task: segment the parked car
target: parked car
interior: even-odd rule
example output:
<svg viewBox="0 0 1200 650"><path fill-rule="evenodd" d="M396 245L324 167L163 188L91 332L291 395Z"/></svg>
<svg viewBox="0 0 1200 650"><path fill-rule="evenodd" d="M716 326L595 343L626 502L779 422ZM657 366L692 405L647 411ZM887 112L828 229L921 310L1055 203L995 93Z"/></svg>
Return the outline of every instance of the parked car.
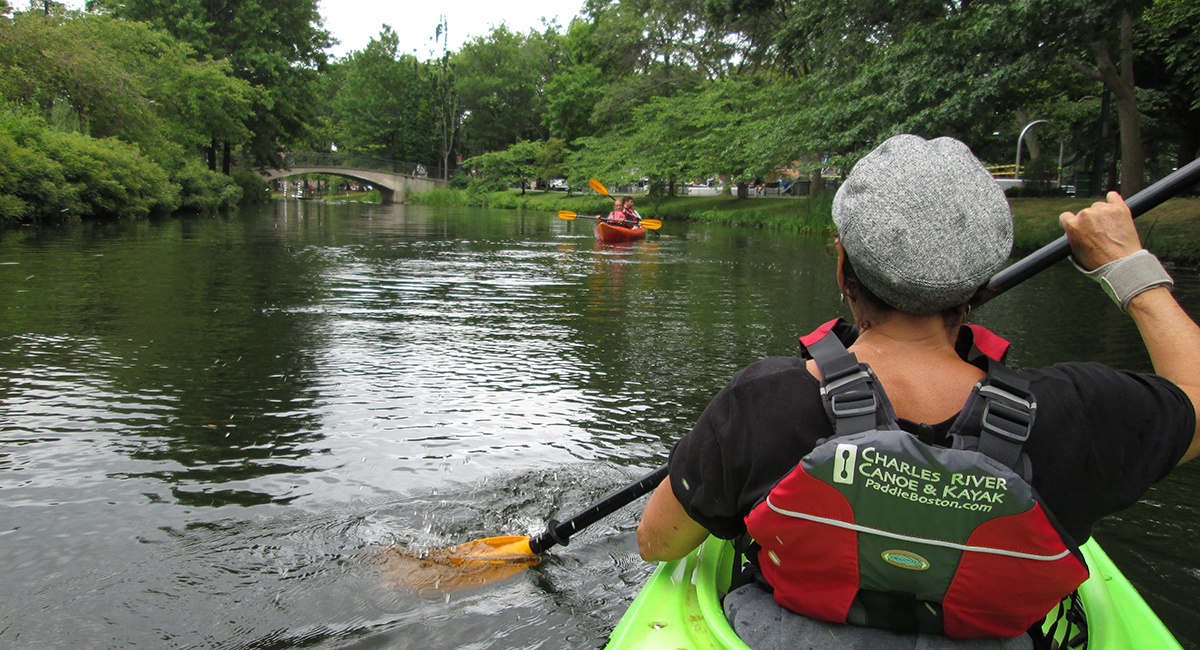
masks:
<svg viewBox="0 0 1200 650"><path fill-rule="evenodd" d="M552 191L569 191L569 187L565 179L551 179L548 184L548 189Z"/></svg>

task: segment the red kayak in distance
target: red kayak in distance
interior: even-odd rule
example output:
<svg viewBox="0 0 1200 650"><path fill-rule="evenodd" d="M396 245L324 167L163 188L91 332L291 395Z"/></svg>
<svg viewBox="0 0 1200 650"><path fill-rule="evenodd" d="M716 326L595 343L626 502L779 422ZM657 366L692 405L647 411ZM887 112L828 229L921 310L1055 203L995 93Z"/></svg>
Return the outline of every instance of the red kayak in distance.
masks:
<svg viewBox="0 0 1200 650"><path fill-rule="evenodd" d="M607 243L618 243L639 240L646 237L646 229L640 226L630 228L628 227L613 225L600 220L595 227L595 234L597 239Z"/></svg>

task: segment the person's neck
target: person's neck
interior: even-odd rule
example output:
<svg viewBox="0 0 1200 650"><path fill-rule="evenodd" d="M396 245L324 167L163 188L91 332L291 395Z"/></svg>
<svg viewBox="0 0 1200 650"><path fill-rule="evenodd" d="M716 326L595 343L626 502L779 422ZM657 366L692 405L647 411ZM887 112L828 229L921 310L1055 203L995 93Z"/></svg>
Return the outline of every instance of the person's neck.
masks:
<svg viewBox="0 0 1200 650"><path fill-rule="evenodd" d="M879 354L920 354L924 355L936 353L954 352L954 332L947 329L945 321L942 315L917 316L900 312L892 312L883 322L874 323L867 329L861 332L853 347Z"/></svg>

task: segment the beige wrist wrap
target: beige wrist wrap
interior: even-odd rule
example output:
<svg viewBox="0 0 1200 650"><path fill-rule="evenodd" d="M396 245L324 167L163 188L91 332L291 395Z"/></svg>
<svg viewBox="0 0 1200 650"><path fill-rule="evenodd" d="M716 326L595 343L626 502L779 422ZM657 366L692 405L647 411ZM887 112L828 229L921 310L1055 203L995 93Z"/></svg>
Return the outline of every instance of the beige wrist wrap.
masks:
<svg viewBox="0 0 1200 650"><path fill-rule="evenodd" d="M1173 281L1157 257L1143 249L1130 255L1103 265L1091 271L1085 271L1072 257L1072 263L1085 275L1099 283L1104 290L1123 311L1127 311L1129 303L1135 296L1150 289L1165 286L1169 289L1173 288Z"/></svg>

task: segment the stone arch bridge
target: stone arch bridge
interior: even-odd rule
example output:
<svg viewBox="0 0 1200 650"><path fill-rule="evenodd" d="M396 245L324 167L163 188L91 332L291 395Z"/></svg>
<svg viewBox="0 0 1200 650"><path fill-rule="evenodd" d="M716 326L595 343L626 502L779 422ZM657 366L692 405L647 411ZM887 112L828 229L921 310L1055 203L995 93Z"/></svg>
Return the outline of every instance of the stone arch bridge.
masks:
<svg viewBox="0 0 1200 650"><path fill-rule="evenodd" d="M288 153L284 160L289 169L260 170L260 174L269 181L296 175L314 173L335 175L371 184L379 191L382 204L403 203L409 191L427 191L432 189L449 187L448 181L433 177L441 175L441 169L430 168L414 163L378 159L360 156L334 153Z"/></svg>

